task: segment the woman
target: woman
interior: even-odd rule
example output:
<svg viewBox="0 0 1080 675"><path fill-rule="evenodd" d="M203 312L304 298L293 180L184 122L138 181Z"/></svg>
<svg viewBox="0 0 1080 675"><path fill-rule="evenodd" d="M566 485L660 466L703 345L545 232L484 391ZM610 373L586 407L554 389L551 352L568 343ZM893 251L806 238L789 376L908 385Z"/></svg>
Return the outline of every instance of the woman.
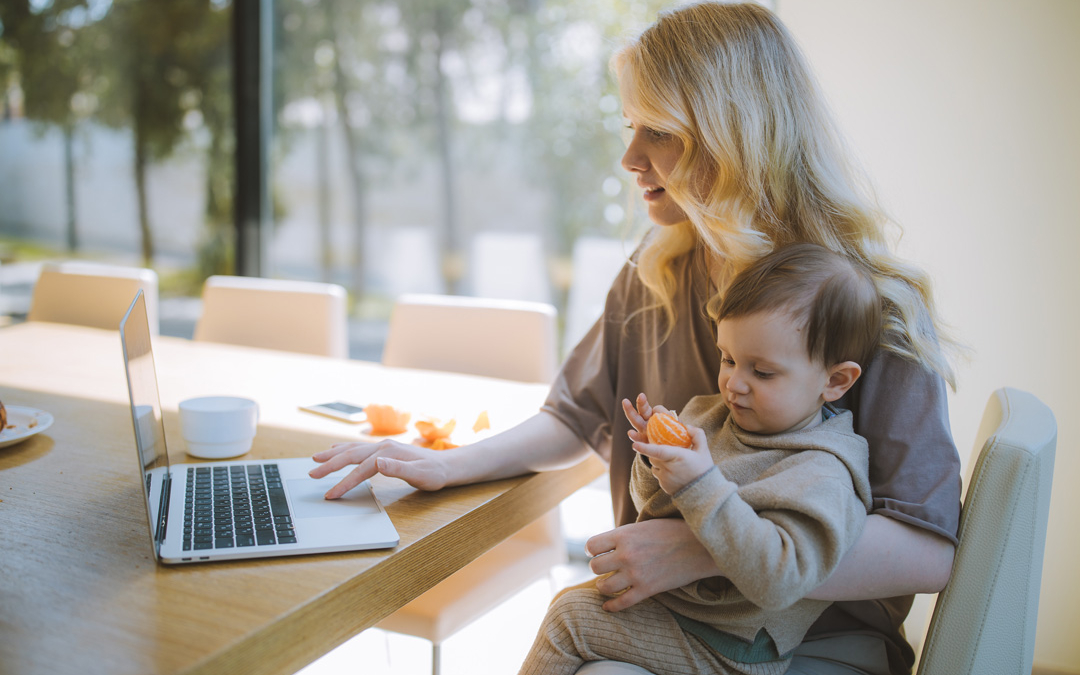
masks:
<svg viewBox="0 0 1080 675"><path fill-rule="evenodd" d="M618 528L589 539L593 572L611 575L597 583L602 592L617 594L604 608L616 612L652 595L717 574L715 564L680 519L638 522L627 491L633 454L620 402L641 392L670 409L680 409L694 395L715 393L719 360L708 314L718 303L729 280L744 266L781 244L811 241L861 261L870 268L887 307L885 339L862 379L838 405L854 412L856 431L870 442L873 509L862 534L834 575L810 597L836 601L811 630L788 670L794 673L907 673L914 656L900 629L914 593L940 591L950 572L960 505L959 461L949 430L944 386L953 376L942 352L927 277L890 253L883 230L885 219L860 187L802 54L778 19L760 6L705 3L670 11L612 59L632 137L622 162L642 190L654 226L610 290L603 316L570 355L539 414L510 431L446 454L393 442L341 444L316 455L316 478L355 462L359 467L326 495L332 499L377 472L403 479L426 490L560 467L579 461L590 447L608 460Z"/></svg>

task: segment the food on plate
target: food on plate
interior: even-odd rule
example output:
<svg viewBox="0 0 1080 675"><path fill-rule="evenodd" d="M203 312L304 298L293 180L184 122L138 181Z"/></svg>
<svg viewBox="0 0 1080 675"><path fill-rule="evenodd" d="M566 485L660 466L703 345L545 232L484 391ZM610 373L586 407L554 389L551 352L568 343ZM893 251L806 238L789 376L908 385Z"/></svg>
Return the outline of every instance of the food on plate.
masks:
<svg viewBox="0 0 1080 675"><path fill-rule="evenodd" d="M391 405L370 404L365 407L367 419L371 426L370 435L379 436L397 435L407 431L407 425L411 415L407 412L399 411Z"/></svg>
<svg viewBox="0 0 1080 675"><path fill-rule="evenodd" d="M1 433L5 427L6 429L7 419L7 415L6 410L1 400L0 403L0 431Z"/></svg>
<svg viewBox="0 0 1080 675"><path fill-rule="evenodd" d="M483 430L490 429L490 423L487 410L483 410L479 415L472 428L473 432L477 433Z"/></svg>
<svg viewBox="0 0 1080 675"><path fill-rule="evenodd" d="M444 424L440 425L438 419L429 419L416 422L414 426L423 439L430 443L442 439L447 439L456 426L456 420L452 419Z"/></svg>
<svg viewBox="0 0 1080 675"><path fill-rule="evenodd" d="M646 433L650 443L655 444L689 448L692 444L692 439L687 429L677 418L673 413L654 412L648 421L646 427Z"/></svg>

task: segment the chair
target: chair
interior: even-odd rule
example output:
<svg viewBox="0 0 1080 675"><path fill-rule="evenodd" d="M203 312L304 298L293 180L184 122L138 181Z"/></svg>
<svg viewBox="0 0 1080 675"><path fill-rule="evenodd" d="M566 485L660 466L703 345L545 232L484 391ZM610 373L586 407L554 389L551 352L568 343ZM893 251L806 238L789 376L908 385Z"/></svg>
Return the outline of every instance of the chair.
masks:
<svg viewBox="0 0 1080 675"><path fill-rule="evenodd" d="M384 365L466 373L526 382L550 383L556 373L556 309L547 303L440 295L407 294L400 297L393 308L382 360Z"/></svg>
<svg viewBox="0 0 1080 675"><path fill-rule="evenodd" d="M468 282L473 294L481 297L524 300L546 303L552 299L550 280L541 237L538 233L523 232L487 231L476 233L472 238L469 251Z"/></svg>
<svg viewBox="0 0 1080 675"><path fill-rule="evenodd" d="M466 373L530 382L551 382L556 370L555 308L547 304L449 296L405 295L395 302L383 356L384 365ZM380 629L427 639L433 644L433 674L440 670L440 646L443 641L530 584L548 575L552 567L567 561L566 545L562 537L558 508L530 524L376 625Z"/></svg>
<svg viewBox="0 0 1080 675"><path fill-rule="evenodd" d="M937 599L918 664L917 675L1027 675L1032 672L1037 614L1057 437L1056 423L1051 410L1031 394L1011 388L995 390L986 407L973 452L972 470L961 514L959 539L950 580ZM647 675L648 671L628 664L607 661L585 664L578 672L583 675Z"/></svg>
<svg viewBox="0 0 1080 675"><path fill-rule="evenodd" d="M194 340L248 346L343 358L348 356L346 292L342 286L327 283L218 275L209 277L205 282L202 295L203 307L194 332Z"/></svg>
<svg viewBox="0 0 1080 675"><path fill-rule="evenodd" d="M622 268L626 263L633 245L620 239L589 236L583 236L575 240L572 257L572 282L569 288L567 300L567 314L563 336L563 349L568 352L579 342L602 314L608 291Z"/></svg>
<svg viewBox="0 0 1080 675"><path fill-rule="evenodd" d="M1034 654L1037 614L1058 428L1051 410L1032 395L1009 387L995 391L985 410L973 455L973 466L960 521L959 540L950 581L939 595L929 626L918 669L919 675L1012 674L1031 674Z"/></svg>
<svg viewBox="0 0 1080 675"><path fill-rule="evenodd" d="M138 289L142 289L147 300L147 311L152 334L157 334L159 330L158 305L158 276L152 269L118 266L79 261L45 262L34 286L27 320L62 323L116 330Z"/></svg>

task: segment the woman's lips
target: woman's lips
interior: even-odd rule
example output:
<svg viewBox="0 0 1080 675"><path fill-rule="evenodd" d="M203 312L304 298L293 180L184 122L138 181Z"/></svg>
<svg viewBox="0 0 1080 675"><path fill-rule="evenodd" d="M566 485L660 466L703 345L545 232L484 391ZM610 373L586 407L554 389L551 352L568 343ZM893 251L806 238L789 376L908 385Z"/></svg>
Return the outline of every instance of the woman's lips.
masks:
<svg viewBox="0 0 1080 675"><path fill-rule="evenodd" d="M644 199L647 201L652 201L660 199L665 193L665 189L660 187L653 187L649 188L646 188L644 194Z"/></svg>

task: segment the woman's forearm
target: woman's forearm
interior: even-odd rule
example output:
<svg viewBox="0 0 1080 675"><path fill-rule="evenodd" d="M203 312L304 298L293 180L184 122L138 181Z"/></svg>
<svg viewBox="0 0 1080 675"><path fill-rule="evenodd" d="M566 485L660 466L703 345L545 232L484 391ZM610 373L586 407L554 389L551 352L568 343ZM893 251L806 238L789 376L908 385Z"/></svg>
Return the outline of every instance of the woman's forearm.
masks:
<svg viewBox="0 0 1080 675"><path fill-rule="evenodd" d="M955 548L953 544L945 538L928 531L885 516L869 515L859 540L846 554L828 580L809 594L809 598L834 601L875 599L920 593L935 593L941 590L949 579Z"/></svg>
<svg viewBox="0 0 1080 675"><path fill-rule="evenodd" d="M571 430L556 417L543 411L510 429L475 443L455 449L447 485L459 485L491 480L496 480L526 473L558 469L573 465L585 459L590 451L587 445Z"/></svg>

